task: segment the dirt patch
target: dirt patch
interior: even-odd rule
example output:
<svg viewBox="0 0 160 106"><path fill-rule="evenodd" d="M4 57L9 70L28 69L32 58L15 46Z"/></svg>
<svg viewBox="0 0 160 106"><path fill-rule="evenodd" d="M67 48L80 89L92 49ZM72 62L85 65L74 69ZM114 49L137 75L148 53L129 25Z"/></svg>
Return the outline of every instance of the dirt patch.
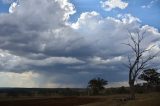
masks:
<svg viewBox="0 0 160 106"><path fill-rule="evenodd" d="M103 101L105 100L103 98L91 97L60 97L56 98L56 97L54 98L48 98L44 99L46 98L40 99L30 99L26 100L28 99L24 100L14 100L0 101L0 105L3 106L77 106L86 104L91 103Z"/></svg>

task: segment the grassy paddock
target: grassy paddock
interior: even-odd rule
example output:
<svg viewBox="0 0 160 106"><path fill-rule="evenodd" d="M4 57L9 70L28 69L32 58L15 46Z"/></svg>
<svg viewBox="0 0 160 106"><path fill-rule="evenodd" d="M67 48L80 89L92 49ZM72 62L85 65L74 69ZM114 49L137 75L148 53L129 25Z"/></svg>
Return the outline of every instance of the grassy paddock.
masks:
<svg viewBox="0 0 160 106"><path fill-rule="evenodd" d="M103 102L100 102L94 103L83 105L84 106L160 106L160 93L156 93L155 91L155 93L139 94L136 95L136 100L132 100L124 101L117 100L114 98L123 98L127 96L128 95L116 95L106 96L105 99L107 99Z"/></svg>
<svg viewBox="0 0 160 106"><path fill-rule="evenodd" d="M123 105L126 106L160 106L160 93L151 93L147 94L143 94L139 95L141 94L137 95L137 99L134 101L130 101Z"/></svg>
<svg viewBox="0 0 160 106"><path fill-rule="evenodd" d="M123 101L123 98L125 98L129 96L126 94L119 94L104 96L63 96L43 97L24 97L12 98L14 97L8 98L4 98L0 100L0 105L5 106L160 106L160 92L156 92L152 93L148 93L138 94L136 96L136 100L131 100Z"/></svg>

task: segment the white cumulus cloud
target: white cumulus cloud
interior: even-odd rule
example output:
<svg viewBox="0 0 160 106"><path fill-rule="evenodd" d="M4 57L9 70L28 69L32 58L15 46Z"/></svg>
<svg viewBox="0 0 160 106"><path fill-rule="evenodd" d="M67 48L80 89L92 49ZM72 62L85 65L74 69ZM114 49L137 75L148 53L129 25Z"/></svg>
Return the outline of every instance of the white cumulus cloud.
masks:
<svg viewBox="0 0 160 106"><path fill-rule="evenodd" d="M18 3L17 2L14 2L10 5L9 9L9 13L14 13L15 12L18 5Z"/></svg>
<svg viewBox="0 0 160 106"><path fill-rule="evenodd" d="M107 11L111 11L111 10L116 8L125 9L128 5L128 3L126 2L121 1L123 0L108 0L106 1L102 1L100 2L102 7L103 8Z"/></svg>

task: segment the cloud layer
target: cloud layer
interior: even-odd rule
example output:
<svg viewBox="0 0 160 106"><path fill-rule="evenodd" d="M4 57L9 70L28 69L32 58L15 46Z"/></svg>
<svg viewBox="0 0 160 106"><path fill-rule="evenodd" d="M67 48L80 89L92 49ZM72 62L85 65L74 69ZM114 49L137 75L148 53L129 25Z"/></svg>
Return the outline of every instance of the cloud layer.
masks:
<svg viewBox="0 0 160 106"><path fill-rule="evenodd" d="M126 81L128 72L122 63L125 63L127 55L131 53L129 48L128 48L121 43L128 42L129 37L128 34L128 30L132 32L139 31L142 33L146 30L146 38L144 44L145 47L149 47L151 43L152 44L156 44L156 49L154 50L159 50L159 40L160 34L156 28L146 25L142 26L140 20L130 14L119 14L117 18L109 17L103 17L98 13L94 11L82 13L76 22L72 23L68 21L69 17L76 12L75 8L73 4L66 0L21 0L20 5L16 7L16 10L12 11L12 14L2 13L0 15L0 60L1 75L6 76L9 74L13 74L13 76L21 76L20 74L30 75L34 77L25 80L33 82L30 86L41 87L85 87L89 79L99 76L105 78L111 82L120 81ZM4 80L4 77L0 78ZM124 4L121 5L124 7ZM158 61L155 62L159 63Z"/></svg>
<svg viewBox="0 0 160 106"><path fill-rule="evenodd" d="M104 10L109 11L111 11L113 9L117 8L121 9L125 9L128 5L128 3L124 2L121 0L108 0L106 1L102 1L100 2L103 9L104 7Z"/></svg>

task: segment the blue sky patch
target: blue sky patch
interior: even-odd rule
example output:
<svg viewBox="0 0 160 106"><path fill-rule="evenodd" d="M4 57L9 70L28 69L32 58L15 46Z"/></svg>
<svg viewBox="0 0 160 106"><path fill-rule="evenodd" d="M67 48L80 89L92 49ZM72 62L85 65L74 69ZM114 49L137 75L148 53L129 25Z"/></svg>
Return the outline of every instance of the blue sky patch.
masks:
<svg viewBox="0 0 160 106"><path fill-rule="evenodd" d="M119 14L130 14L134 16L139 18L142 22L143 25L145 25L145 24L153 26L159 29L160 29L160 18L159 20L160 14L160 1L158 0L122 0L128 3L128 7L122 10L123 9L116 8L110 11L106 11L101 7L100 0L71 0L71 2L75 5L77 13L76 12L73 16L72 15L70 20L74 22L75 22L80 15L81 13L86 12L95 11L99 13L104 17L110 16L111 17L115 17ZM152 1L156 1L155 2L151 4ZM146 7L147 8L143 8L143 6L146 6ZM147 7L149 4L150 6L151 7ZM104 1L106 0L102 0Z"/></svg>

